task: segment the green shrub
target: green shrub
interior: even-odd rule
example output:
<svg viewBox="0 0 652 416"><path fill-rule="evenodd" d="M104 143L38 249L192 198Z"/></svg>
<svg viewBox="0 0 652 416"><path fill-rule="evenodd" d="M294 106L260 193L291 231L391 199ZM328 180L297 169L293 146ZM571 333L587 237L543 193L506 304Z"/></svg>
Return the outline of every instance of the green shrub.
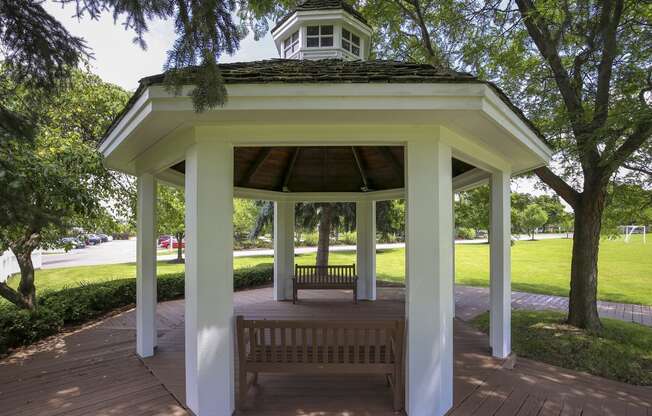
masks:
<svg viewBox="0 0 652 416"><path fill-rule="evenodd" d="M45 337L52 335L58 332L64 324L63 320L59 314L46 308L40 308L34 311L21 310L13 306L6 305L0 308L0 353L4 353L7 349L23 345L27 345Z"/></svg>
<svg viewBox="0 0 652 416"><path fill-rule="evenodd" d="M273 248L273 242L261 239L250 240L249 238L244 240L234 242L234 250L246 250L260 248Z"/></svg>
<svg viewBox="0 0 652 416"><path fill-rule="evenodd" d="M0 354L5 353L8 349L30 344L58 332L66 325L80 324L99 317L113 310L134 304L136 300L136 279L120 279L105 282L81 285L77 287L70 287L57 291L43 293L38 299L38 308L33 311L20 310L12 305L0 306ZM273 264L261 264L254 267L234 270L234 289L240 289L268 284L273 280ZM157 280L157 294L159 302L183 297L185 285L184 273L159 276Z"/></svg>
<svg viewBox="0 0 652 416"><path fill-rule="evenodd" d="M345 232L340 234L339 238L344 244L349 245L356 245L357 241L357 233L355 232Z"/></svg>
<svg viewBox="0 0 652 416"><path fill-rule="evenodd" d="M457 238L468 240L474 239L476 234L474 229L465 227L459 227L456 234Z"/></svg>
<svg viewBox="0 0 652 416"><path fill-rule="evenodd" d="M251 267L240 269L234 271L234 289L241 289L258 286L269 284L273 281L273 264L269 263L261 264Z"/></svg>
<svg viewBox="0 0 652 416"><path fill-rule="evenodd" d="M312 233L308 233L304 234L302 240L297 244L301 246L306 246L313 247L318 245L319 236L318 233L314 232Z"/></svg>
<svg viewBox="0 0 652 416"><path fill-rule="evenodd" d="M395 243L400 242L400 238L396 234L390 233L392 234L382 234L382 232L379 236L378 241L380 243L387 244L391 244Z"/></svg>

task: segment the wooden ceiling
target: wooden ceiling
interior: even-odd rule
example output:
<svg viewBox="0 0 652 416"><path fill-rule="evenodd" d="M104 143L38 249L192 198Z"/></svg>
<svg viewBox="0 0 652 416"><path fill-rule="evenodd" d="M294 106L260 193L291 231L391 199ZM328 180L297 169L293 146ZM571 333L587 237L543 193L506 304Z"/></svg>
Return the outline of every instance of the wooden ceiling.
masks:
<svg viewBox="0 0 652 416"><path fill-rule="evenodd" d="M234 152L234 186L264 190L291 192L362 192L404 188L404 155L402 146L334 146L316 147L301 147L235 147ZM474 167L456 159L452 159L452 176L456 176ZM185 161L171 168L185 174Z"/></svg>

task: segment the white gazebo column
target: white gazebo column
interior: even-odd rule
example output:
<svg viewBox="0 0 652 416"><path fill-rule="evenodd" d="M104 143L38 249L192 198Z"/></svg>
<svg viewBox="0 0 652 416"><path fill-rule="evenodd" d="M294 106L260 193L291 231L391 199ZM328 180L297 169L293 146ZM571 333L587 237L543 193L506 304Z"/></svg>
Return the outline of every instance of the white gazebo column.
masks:
<svg viewBox="0 0 652 416"><path fill-rule="evenodd" d="M274 300L278 301L292 298L292 288L290 280L294 272L294 245L295 203L292 201L274 201Z"/></svg>
<svg viewBox="0 0 652 416"><path fill-rule="evenodd" d="M505 358L511 354L511 223L510 176L509 172L493 172L491 178L491 212L489 237L490 241L490 342L493 356L501 358Z"/></svg>
<svg viewBox="0 0 652 416"><path fill-rule="evenodd" d="M452 224L452 294L453 298L452 307L452 317L454 318L456 315L455 288L456 266L455 262L456 250L455 244L456 238L455 215L455 193L453 193L452 198L451 210Z"/></svg>
<svg viewBox="0 0 652 416"><path fill-rule="evenodd" d="M200 139L186 151L185 193L186 197L186 237L185 334L186 405L198 416L230 416L234 410L234 377L233 260L232 220L233 210L233 150L231 144Z"/></svg>
<svg viewBox="0 0 652 416"><path fill-rule="evenodd" d="M442 416L452 407L453 399L453 290L452 217L451 212L452 194L451 147L435 138L408 141L406 148L407 221L406 250L407 369L406 409L409 416Z"/></svg>
<svg viewBox="0 0 652 416"><path fill-rule="evenodd" d="M137 331L136 343L138 355L143 358L153 356L157 341L156 316L157 291L156 272L156 212L157 190L156 180L152 174L143 174L138 177L137 184L137 273L136 323Z"/></svg>
<svg viewBox="0 0 652 416"><path fill-rule="evenodd" d="M357 263L358 285L358 299L367 300L376 300L376 201L357 201L356 206Z"/></svg>

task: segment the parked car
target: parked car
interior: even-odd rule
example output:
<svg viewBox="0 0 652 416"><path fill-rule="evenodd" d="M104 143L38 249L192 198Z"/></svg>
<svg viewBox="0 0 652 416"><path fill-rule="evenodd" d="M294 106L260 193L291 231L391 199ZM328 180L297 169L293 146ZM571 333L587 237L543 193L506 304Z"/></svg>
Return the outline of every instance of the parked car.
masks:
<svg viewBox="0 0 652 416"><path fill-rule="evenodd" d="M174 237L170 235L160 235L158 239L158 244L159 246L163 246L163 243L166 241L168 241Z"/></svg>
<svg viewBox="0 0 652 416"><path fill-rule="evenodd" d="M101 242L107 242L112 241L112 237L109 236L105 234L98 234L96 235L100 238Z"/></svg>
<svg viewBox="0 0 652 416"><path fill-rule="evenodd" d="M76 238L72 237L65 237L60 240L61 243L67 248L74 248L76 249L85 248L86 246L83 242Z"/></svg>
<svg viewBox="0 0 652 416"><path fill-rule="evenodd" d="M482 239L484 239L488 238L488 232L485 230L478 230L477 229L475 238Z"/></svg>
<svg viewBox="0 0 652 416"><path fill-rule="evenodd" d="M165 240L161 243L161 247L166 248L166 249L170 248L170 242L172 242L172 248L176 248L175 249L179 247L179 243L177 239L175 238L170 238L172 239ZM181 245L182 248L185 248L185 240L182 240Z"/></svg>
<svg viewBox="0 0 652 416"><path fill-rule="evenodd" d="M98 235L92 234L88 234L84 236L84 241L86 245L97 245L101 244L102 240L101 239Z"/></svg>

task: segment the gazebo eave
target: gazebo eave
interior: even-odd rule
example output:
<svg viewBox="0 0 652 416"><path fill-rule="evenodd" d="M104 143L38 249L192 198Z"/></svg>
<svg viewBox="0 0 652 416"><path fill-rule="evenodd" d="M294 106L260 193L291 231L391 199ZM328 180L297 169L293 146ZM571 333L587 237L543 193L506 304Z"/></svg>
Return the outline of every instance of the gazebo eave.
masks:
<svg viewBox="0 0 652 416"><path fill-rule="evenodd" d="M130 108L107 135L100 148L108 167L135 175L145 171L157 173L169 167L165 162L183 160L185 149L194 141L183 131L197 129L212 130L217 137L229 136L239 146L294 145L298 143L316 145L337 145L402 144L401 130L426 129L439 125L456 132L456 148L465 145L469 156L480 155L469 163L487 170L477 162L496 164L489 160L490 152L479 154L478 150L491 149L498 158L509 162L513 172L527 171L548 163L553 153L538 136L488 85L480 83L436 84L360 84L353 88L348 84L237 84L228 86L229 102L226 106L199 114L195 113L186 91L177 97L157 85L145 88ZM392 139L381 136L392 134ZM374 126L383 131L374 131Z"/></svg>

